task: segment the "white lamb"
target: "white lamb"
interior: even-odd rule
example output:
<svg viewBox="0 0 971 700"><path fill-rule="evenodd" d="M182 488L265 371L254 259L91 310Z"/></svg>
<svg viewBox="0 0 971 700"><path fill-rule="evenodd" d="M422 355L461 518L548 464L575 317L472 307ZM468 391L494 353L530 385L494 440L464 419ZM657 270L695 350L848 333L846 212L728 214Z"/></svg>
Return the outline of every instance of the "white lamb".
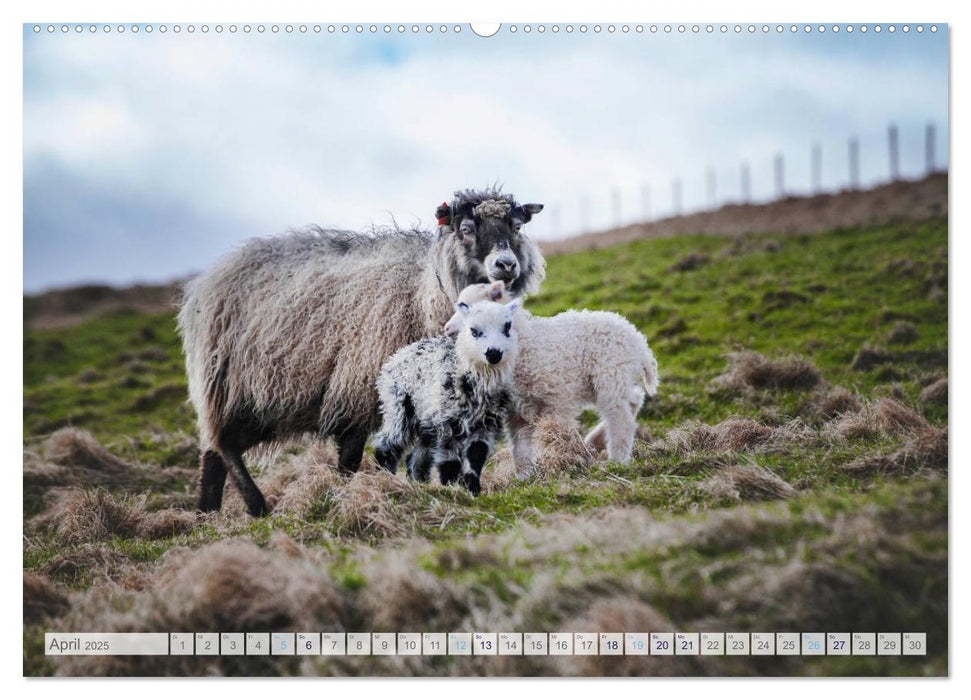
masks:
<svg viewBox="0 0 971 700"><path fill-rule="evenodd" d="M631 323L618 314L602 311L570 310L548 318L534 316L521 308L516 314L514 323L519 339L519 354L515 368L512 406L508 417L514 456L518 476L525 477L531 473L533 456L532 440L535 426L542 417L569 424L585 408L595 408L602 420L584 439L590 446L606 449L609 459L622 463L630 461L637 424L636 417L646 395L656 396L658 384L657 362L644 337ZM501 282L470 285L461 292L459 301L468 304L485 299L504 303L509 297ZM454 333L461 322L453 316L445 326L445 333Z"/></svg>

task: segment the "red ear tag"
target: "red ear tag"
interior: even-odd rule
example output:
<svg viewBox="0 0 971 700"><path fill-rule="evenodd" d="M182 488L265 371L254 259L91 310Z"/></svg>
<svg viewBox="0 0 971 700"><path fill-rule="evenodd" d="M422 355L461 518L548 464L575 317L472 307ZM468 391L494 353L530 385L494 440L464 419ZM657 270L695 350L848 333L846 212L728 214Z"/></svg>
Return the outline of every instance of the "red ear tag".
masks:
<svg viewBox="0 0 971 700"><path fill-rule="evenodd" d="M450 212L445 215L438 218L437 221L438 225L441 226L450 224L451 220ZM448 203L444 201L440 207L447 207Z"/></svg>

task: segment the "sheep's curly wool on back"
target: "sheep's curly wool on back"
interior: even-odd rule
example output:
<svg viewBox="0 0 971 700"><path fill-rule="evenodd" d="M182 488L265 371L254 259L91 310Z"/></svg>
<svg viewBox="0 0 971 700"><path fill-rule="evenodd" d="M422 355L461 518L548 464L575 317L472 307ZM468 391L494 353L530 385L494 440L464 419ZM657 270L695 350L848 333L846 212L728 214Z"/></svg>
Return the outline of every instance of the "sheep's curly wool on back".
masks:
<svg viewBox="0 0 971 700"><path fill-rule="evenodd" d="M373 426L377 414L373 383L383 360L399 347L438 331L452 310L429 262L436 246L432 234L417 231L387 233L381 236L313 228L275 237L253 240L203 275L188 283L178 321L184 341L190 397L198 413L202 448L213 447L221 429L244 408L262 425L273 426L279 435L308 431L331 432L344 421Z"/></svg>

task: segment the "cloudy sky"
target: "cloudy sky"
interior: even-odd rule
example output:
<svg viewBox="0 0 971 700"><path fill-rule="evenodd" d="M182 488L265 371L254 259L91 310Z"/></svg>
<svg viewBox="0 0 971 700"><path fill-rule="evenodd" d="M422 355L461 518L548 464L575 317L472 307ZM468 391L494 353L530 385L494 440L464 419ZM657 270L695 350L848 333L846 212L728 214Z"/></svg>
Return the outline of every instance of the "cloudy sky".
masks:
<svg viewBox="0 0 971 700"><path fill-rule="evenodd" d="M618 197L622 222L643 216L642 190L649 187L651 217L670 214L672 179L681 179L685 211L706 206L706 170L714 168L719 203L738 198L740 162L750 162L754 199L770 199L774 192L772 165L776 153L785 154L787 190L798 193L809 189L811 144L823 147L823 187L836 190L847 183L847 140L859 138L864 184L888 178L887 125L899 125L902 175L917 177L924 169L925 126L936 122L938 164L947 164L948 64L947 32L803 34L707 34L507 33L484 39L470 33L378 35L180 33L36 34L24 28L24 287L26 293L84 282L168 281L202 269L242 240L309 223L358 228L374 223L433 224L435 206L459 188L499 182L523 200L543 202L548 207L529 227L540 240L608 226L617 219L613 198Z"/></svg>

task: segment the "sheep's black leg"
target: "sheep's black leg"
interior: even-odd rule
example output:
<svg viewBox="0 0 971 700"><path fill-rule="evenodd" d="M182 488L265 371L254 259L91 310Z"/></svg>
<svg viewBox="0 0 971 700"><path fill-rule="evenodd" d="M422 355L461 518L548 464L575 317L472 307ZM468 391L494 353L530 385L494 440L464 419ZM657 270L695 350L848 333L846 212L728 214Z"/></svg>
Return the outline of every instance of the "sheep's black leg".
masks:
<svg viewBox="0 0 971 700"><path fill-rule="evenodd" d="M221 456L213 450L206 450L200 457L200 498L198 509L203 512L212 511L217 511L221 509L224 487L227 475L226 465Z"/></svg>
<svg viewBox="0 0 971 700"><path fill-rule="evenodd" d="M404 446L393 443L380 434L374 443L374 456L379 465L392 473L396 473L398 463L404 450Z"/></svg>
<svg viewBox="0 0 971 700"><path fill-rule="evenodd" d="M242 496L247 507L247 511L251 516L258 517L269 514L269 509L262 494L250 475L243 462L241 453L230 449L223 448L222 453L224 459L228 465L235 484Z"/></svg>
<svg viewBox="0 0 971 700"><path fill-rule="evenodd" d="M428 482L430 471L432 464L431 454L427 448L423 446L418 446L407 458L407 473L410 478L420 482Z"/></svg>
<svg viewBox="0 0 971 700"><path fill-rule="evenodd" d="M463 470L461 476L461 483L474 495L479 495L481 490L480 475L489 452L488 445L480 441L474 441L467 450L468 470Z"/></svg>
<svg viewBox="0 0 971 700"><path fill-rule="evenodd" d="M451 459L446 461L440 462L438 465L440 480L443 485L447 485L455 482L460 474L462 464L460 460Z"/></svg>
<svg viewBox="0 0 971 700"><path fill-rule="evenodd" d="M355 473L359 469L368 435L367 428L352 427L340 434L336 439L338 454L338 470L345 474Z"/></svg>

